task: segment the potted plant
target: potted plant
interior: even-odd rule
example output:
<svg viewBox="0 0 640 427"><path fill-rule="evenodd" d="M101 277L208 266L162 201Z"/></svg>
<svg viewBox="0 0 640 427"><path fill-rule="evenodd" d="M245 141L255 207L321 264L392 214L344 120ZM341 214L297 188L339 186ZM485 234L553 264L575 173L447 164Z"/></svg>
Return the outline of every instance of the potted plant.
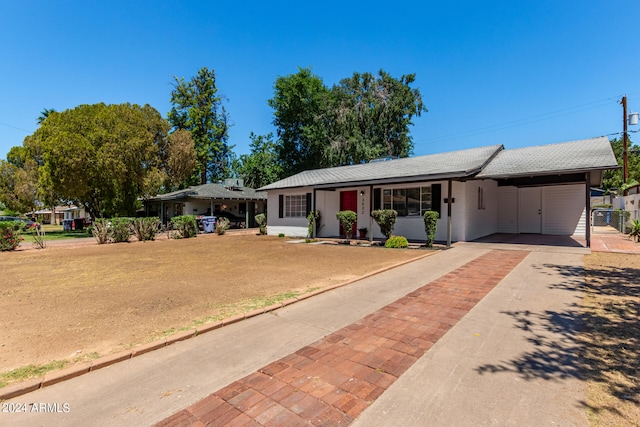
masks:
<svg viewBox="0 0 640 427"><path fill-rule="evenodd" d="M366 227L363 227L358 229L359 233L359 238L362 239L366 239L368 230Z"/></svg>

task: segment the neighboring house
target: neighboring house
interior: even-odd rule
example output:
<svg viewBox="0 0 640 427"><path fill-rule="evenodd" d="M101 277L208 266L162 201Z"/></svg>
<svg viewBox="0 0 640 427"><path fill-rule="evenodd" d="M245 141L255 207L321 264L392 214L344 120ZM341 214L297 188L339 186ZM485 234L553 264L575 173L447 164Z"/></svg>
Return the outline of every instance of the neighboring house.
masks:
<svg viewBox="0 0 640 427"><path fill-rule="evenodd" d="M590 191L591 205L592 209L594 206L612 204L613 196L615 195L607 190L598 188L591 188Z"/></svg>
<svg viewBox="0 0 640 427"><path fill-rule="evenodd" d="M156 216L160 218L163 224L169 223L172 217L182 215L211 216L227 216L231 221L232 225L243 228L255 226L255 215L259 213L265 213L267 193L248 188L243 186L242 180L230 179L220 183L205 184L169 193L158 195L143 202L145 216Z"/></svg>
<svg viewBox="0 0 640 427"><path fill-rule="evenodd" d="M618 167L610 142L605 136L586 140L507 150L501 144L452 152L306 171L260 188L268 193L268 233L274 235L306 236L308 224L306 217L310 210L320 210L321 220L316 232L317 237L333 237L341 235L336 212L349 209L357 213L357 228L368 228L370 239L383 237L369 213L374 209L389 208L397 210L399 215L393 233L417 241L426 240L422 215L427 209L440 212L436 236L437 241L469 241L495 233L524 233L574 235L586 238L589 245L589 226L590 187L600 187L604 170Z"/></svg>
<svg viewBox="0 0 640 427"><path fill-rule="evenodd" d="M62 224L62 220L70 220L82 218L90 220L90 216L86 212L84 207L78 207L74 205L69 205L67 206L58 206L53 209L43 209L33 212L29 212L25 215L35 218L41 218L39 221L44 224Z"/></svg>

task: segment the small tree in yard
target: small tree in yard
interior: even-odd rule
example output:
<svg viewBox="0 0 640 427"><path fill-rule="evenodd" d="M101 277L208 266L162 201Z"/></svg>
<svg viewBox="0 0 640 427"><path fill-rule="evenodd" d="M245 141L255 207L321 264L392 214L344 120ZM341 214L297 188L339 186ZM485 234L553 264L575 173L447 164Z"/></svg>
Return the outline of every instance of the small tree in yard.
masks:
<svg viewBox="0 0 640 427"><path fill-rule="evenodd" d="M436 230L436 226L439 216L438 212L434 211L426 211L423 217L425 225L426 239L426 246L432 249L435 238Z"/></svg>
<svg viewBox="0 0 640 427"><path fill-rule="evenodd" d="M371 212L371 215L379 226L381 231L384 235L387 240L391 237L396 220L398 214L396 210L390 209L382 209L380 210L375 210Z"/></svg>
<svg viewBox="0 0 640 427"><path fill-rule="evenodd" d="M316 227L316 230L319 230L321 228L319 224L321 216L320 211L315 210L315 211L310 211L307 217L308 223L308 238L312 238L313 234L314 226Z"/></svg>
<svg viewBox="0 0 640 427"><path fill-rule="evenodd" d="M255 220L259 227L259 231L260 235L266 235L267 233L267 218L265 214L261 213L255 216Z"/></svg>
<svg viewBox="0 0 640 427"><path fill-rule="evenodd" d="M346 211L341 211L337 212L336 217L340 222L345 232L346 237L347 241L352 235L353 227L356 222L357 218L357 214L353 211L349 210L344 210Z"/></svg>

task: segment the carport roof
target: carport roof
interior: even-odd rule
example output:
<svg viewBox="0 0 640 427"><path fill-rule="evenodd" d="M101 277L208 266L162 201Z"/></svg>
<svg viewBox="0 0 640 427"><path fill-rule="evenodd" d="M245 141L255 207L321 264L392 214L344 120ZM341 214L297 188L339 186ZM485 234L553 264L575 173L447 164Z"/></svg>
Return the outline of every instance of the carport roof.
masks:
<svg viewBox="0 0 640 427"><path fill-rule="evenodd" d="M505 150L500 152L477 176L477 178L494 178L492 179L571 173L618 168L618 164L611 147L609 139L605 137L594 138L561 143Z"/></svg>
<svg viewBox="0 0 640 427"><path fill-rule="evenodd" d="M463 178L475 175L499 152L504 148L501 144L444 153L374 162L363 164L352 165L304 171L261 188L259 190L268 190L312 186L319 188L326 188L357 185L366 185L382 183L403 182L452 178Z"/></svg>
<svg viewBox="0 0 640 427"><path fill-rule="evenodd" d="M205 199L240 200L266 200L266 193L245 187L232 188L228 188L220 184L209 183L197 186L193 186L186 189L160 195L149 200L152 201L162 201L188 198Z"/></svg>

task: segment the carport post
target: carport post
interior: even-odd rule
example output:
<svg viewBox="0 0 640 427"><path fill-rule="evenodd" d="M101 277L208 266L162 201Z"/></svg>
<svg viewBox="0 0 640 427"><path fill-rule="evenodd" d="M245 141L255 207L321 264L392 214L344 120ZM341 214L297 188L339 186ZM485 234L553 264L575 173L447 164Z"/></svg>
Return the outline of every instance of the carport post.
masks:
<svg viewBox="0 0 640 427"><path fill-rule="evenodd" d="M447 242L447 247L451 247L452 235L452 212L451 214L452 206L452 181L450 178L448 181L448 193L447 204L448 208L447 209L448 219Z"/></svg>
<svg viewBox="0 0 640 427"><path fill-rule="evenodd" d="M372 218L371 213L373 210L373 185L370 185L369 188L369 216L368 214L369 220L369 242L372 243L373 241L373 216Z"/></svg>
<svg viewBox="0 0 640 427"><path fill-rule="evenodd" d="M312 234L311 238L316 238L317 236L317 226L315 213L316 209L316 204L317 190L315 187L313 190L313 201L312 208L313 216L312 214L313 221Z"/></svg>
<svg viewBox="0 0 640 427"><path fill-rule="evenodd" d="M590 247L591 233L591 214L590 191L591 172L586 172L585 175L585 217L586 222L585 227L586 229L585 231L586 245L588 249Z"/></svg>

